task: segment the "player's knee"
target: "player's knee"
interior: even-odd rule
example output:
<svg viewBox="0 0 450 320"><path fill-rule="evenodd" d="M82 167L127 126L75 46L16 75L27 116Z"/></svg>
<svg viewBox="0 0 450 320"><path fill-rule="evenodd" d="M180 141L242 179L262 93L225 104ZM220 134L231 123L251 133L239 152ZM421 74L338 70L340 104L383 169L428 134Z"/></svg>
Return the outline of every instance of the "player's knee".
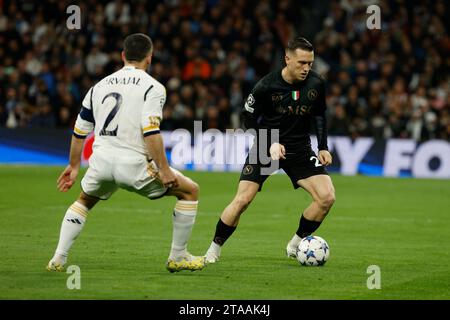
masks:
<svg viewBox="0 0 450 320"><path fill-rule="evenodd" d="M197 201L199 196L199 185L196 183L192 181L190 181L190 182L186 191L185 193L184 191L184 200L195 201Z"/></svg>
<svg viewBox="0 0 450 320"><path fill-rule="evenodd" d="M238 195L235 199L235 205L237 206L239 213L243 213L247 208L248 207L252 200L252 198L248 196L244 195Z"/></svg>
<svg viewBox="0 0 450 320"><path fill-rule="evenodd" d="M319 205L327 212L331 208L334 203L336 199L335 194L333 190L331 190L321 195L318 200Z"/></svg>
<svg viewBox="0 0 450 320"><path fill-rule="evenodd" d="M193 198L195 198L195 200L198 200L200 189L199 185L196 182L192 182L190 189L190 193Z"/></svg>
<svg viewBox="0 0 450 320"><path fill-rule="evenodd" d="M89 209L92 209L96 204L99 200L98 198L94 198L90 196L89 196L83 192L81 192L77 200L79 202Z"/></svg>

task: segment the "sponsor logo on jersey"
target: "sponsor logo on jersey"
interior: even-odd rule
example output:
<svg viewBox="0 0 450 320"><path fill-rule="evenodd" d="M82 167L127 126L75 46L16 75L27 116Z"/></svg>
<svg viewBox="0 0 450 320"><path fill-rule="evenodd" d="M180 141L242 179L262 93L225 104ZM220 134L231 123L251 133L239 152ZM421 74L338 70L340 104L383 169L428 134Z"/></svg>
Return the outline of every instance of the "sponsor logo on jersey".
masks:
<svg viewBox="0 0 450 320"><path fill-rule="evenodd" d="M275 109L277 113L281 114L285 114L291 116L291 115L296 116L302 116L306 114L310 114L312 106L302 105L301 106L297 105L298 106L285 106L287 107L280 106Z"/></svg>
<svg viewBox="0 0 450 320"><path fill-rule="evenodd" d="M273 103L274 101L274 103L282 101L283 97L283 95L281 94L273 94L271 95L272 101Z"/></svg>

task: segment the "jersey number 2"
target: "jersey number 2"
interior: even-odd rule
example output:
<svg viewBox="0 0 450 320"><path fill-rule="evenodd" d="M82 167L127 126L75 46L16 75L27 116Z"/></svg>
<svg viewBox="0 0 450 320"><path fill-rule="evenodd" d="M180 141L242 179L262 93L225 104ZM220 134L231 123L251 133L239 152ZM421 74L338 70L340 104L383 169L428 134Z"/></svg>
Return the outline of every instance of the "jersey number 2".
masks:
<svg viewBox="0 0 450 320"><path fill-rule="evenodd" d="M319 167L322 166L322 165L317 157L313 156L312 157L311 155L310 160L315 160L315 167Z"/></svg>
<svg viewBox="0 0 450 320"><path fill-rule="evenodd" d="M110 123L116 115L122 103L122 95L118 93L114 92L112 92L108 94L103 98L102 103L103 104L105 100L109 97L113 97L114 98L116 102L113 108L110 113L109 113L101 130L99 135L102 136L117 136L118 124L115 129L111 131L106 129Z"/></svg>

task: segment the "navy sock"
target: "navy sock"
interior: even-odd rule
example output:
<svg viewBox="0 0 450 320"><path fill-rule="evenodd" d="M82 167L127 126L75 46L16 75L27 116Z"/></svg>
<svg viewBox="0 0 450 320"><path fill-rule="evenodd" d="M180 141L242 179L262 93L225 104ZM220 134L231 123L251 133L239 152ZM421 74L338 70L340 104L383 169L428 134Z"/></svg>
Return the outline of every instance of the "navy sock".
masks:
<svg viewBox="0 0 450 320"><path fill-rule="evenodd" d="M312 234L314 231L318 229L321 223L322 222L312 221L307 219L302 215L299 223L299 227L296 233L300 238L303 238Z"/></svg>
<svg viewBox="0 0 450 320"><path fill-rule="evenodd" d="M216 226L216 230L213 241L217 244L221 246L225 243L225 242L232 234L236 229L236 227L229 226L224 223L220 218Z"/></svg>

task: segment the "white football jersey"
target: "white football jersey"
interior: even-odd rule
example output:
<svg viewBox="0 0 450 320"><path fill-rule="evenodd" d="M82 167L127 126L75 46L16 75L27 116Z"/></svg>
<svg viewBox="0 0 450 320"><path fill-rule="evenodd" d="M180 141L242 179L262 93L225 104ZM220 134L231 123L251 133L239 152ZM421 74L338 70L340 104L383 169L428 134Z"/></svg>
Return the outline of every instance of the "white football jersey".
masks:
<svg viewBox="0 0 450 320"><path fill-rule="evenodd" d="M144 140L144 136L159 133L159 124L162 117L162 111L166 98L166 91L164 86L143 70L138 69L133 66L126 66L116 72L104 78L88 91L82 103L82 107L74 128L74 135L80 138L86 137L93 129L95 134L95 141L93 147L94 153L97 148L106 148L112 151L122 152L126 151L137 152L144 155L148 154Z"/></svg>

